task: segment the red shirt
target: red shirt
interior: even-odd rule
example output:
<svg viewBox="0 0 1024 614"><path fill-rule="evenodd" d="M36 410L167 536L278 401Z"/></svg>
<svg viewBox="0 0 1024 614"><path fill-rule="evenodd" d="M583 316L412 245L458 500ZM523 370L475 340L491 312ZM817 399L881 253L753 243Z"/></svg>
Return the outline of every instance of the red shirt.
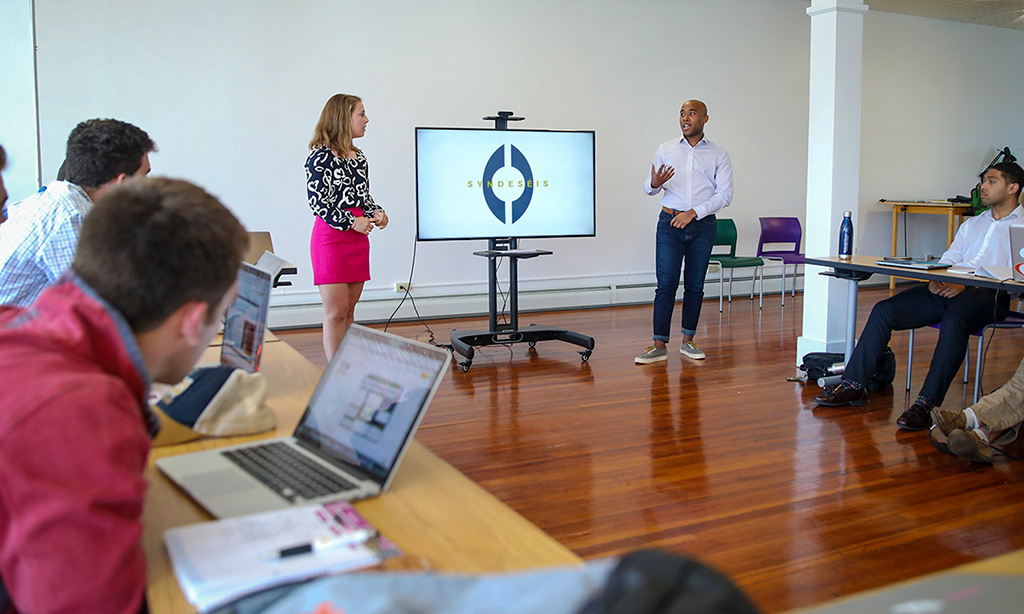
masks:
<svg viewBox="0 0 1024 614"><path fill-rule="evenodd" d="M149 424L154 424L146 402L148 375L132 333L123 318L80 281L69 277L48 289L28 308L0 307L0 480L0 602L5 587L16 610L40 614L62 611L103 612L137 612L143 607L146 578L145 557L141 546L143 502L146 485L143 474L151 444Z"/></svg>

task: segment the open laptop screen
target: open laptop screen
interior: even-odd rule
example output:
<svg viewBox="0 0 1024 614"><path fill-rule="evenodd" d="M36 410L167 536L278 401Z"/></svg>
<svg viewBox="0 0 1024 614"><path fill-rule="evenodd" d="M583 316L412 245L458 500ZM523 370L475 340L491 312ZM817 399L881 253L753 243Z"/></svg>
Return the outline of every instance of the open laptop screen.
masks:
<svg viewBox="0 0 1024 614"><path fill-rule="evenodd" d="M311 400L294 434L297 439L329 456L340 458L360 467L374 479L384 482L413 434L440 379L438 374L448 364L448 352L393 335L383 334L355 325L349 328Z"/></svg>
<svg viewBox="0 0 1024 614"><path fill-rule="evenodd" d="M254 372L258 370L262 351L267 323L269 299L272 283L270 273L244 262L239 271L238 297L226 311L221 358L221 363Z"/></svg>

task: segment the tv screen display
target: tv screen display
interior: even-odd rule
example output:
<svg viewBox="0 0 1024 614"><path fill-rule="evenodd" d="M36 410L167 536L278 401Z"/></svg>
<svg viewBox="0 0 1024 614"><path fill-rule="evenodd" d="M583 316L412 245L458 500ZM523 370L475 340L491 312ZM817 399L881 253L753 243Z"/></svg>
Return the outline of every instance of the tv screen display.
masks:
<svg viewBox="0 0 1024 614"><path fill-rule="evenodd" d="M424 241L505 238L595 237L595 133L591 131L507 130L417 127L416 136L417 240Z"/></svg>

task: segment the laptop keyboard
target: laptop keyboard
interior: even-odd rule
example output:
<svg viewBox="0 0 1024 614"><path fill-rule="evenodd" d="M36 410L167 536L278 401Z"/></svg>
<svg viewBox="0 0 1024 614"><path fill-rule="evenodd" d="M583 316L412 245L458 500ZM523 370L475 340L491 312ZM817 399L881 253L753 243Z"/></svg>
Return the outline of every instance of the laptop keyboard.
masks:
<svg viewBox="0 0 1024 614"><path fill-rule="evenodd" d="M282 442L274 442L265 444L224 451L223 455L284 498L294 504L299 496L308 499L339 493L355 489L355 485L328 470Z"/></svg>

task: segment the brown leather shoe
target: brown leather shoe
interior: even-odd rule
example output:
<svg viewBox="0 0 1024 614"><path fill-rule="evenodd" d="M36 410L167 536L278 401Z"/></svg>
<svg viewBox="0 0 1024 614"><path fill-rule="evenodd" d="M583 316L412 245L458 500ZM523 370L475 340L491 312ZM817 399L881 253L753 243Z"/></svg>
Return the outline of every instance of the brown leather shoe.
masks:
<svg viewBox="0 0 1024 614"><path fill-rule="evenodd" d="M821 406L834 407L849 405L860 406L867 404L867 391L863 388L855 389L844 386L842 382L833 386L824 389L822 393L813 397L816 404Z"/></svg>
<svg viewBox="0 0 1024 614"><path fill-rule="evenodd" d="M914 431L918 431L927 429L932 425L930 412L915 402L898 418L896 422L899 427L905 430Z"/></svg>
<svg viewBox="0 0 1024 614"><path fill-rule="evenodd" d="M975 430L955 429L948 434L947 440L949 449L960 459L987 464L993 464L994 460L990 444L982 439Z"/></svg>
<svg viewBox="0 0 1024 614"><path fill-rule="evenodd" d="M966 417L963 411L959 410L935 408L931 411L931 416L934 423L947 437L954 430L959 429L966 430Z"/></svg>

